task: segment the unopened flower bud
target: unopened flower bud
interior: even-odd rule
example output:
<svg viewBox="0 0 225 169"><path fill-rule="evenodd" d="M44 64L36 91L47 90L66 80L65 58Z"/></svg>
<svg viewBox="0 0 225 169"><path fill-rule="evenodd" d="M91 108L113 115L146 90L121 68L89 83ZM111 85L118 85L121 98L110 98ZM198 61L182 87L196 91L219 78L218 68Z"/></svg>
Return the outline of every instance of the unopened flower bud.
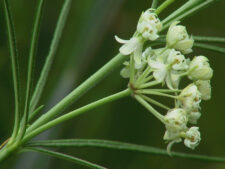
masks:
<svg viewBox="0 0 225 169"><path fill-rule="evenodd" d="M185 27L181 25L176 25L180 22L178 21L176 21L172 23L169 29L166 37L167 45L168 47L173 48L180 51L185 54L191 53L194 41L192 37L189 37L189 36Z"/></svg>
<svg viewBox="0 0 225 169"><path fill-rule="evenodd" d="M189 71L189 75L188 77L192 80L194 81L199 80L209 80L211 79L213 75L213 71L208 62L208 58L207 58L204 56L198 56L194 58L190 63L189 69L190 73Z"/></svg>
<svg viewBox="0 0 225 169"><path fill-rule="evenodd" d="M201 117L201 113L197 110L193 111L187 113L188 115L188 122L192 124L197 124L198 119Z"/></svg>
<svg viewBox="0 0 225 169"><path fill-rule="evenodd" d="M166 128L168 131L169 132L176 133L181 131L185 129L186 128L187 120L188 122L186 111L184 109L176 108L174 109L173 109L169 111L168 112L165 116L165 122Z"/></svg>
<svg viewBox="0 0 225 169"><path fill-rule="evenodd" d="M144 38L152 41L156 40L159 36L158 37L158 33L162 28L162 24L155 13L150 9L146 11L145 11L141 16L138 23L137 28L137 32L139 32L142 36Z"/></svg>
<svg viewBox="0 0 225 169"><path fill-rule="evenodd" d="M210 80L199 80L195 82L196 86L197 86L199 91L201 94L202 101L203 100L210 100L211 98L211 89Z"/></svg>
<svg viewBox="0 0 225 169"><path fill-rule="evenodd" d="M181 102L182 107L188 112L190 112L199 108L199 105L201 101L201 95L199 91L198 90L197 86L193 84L188 85L186 88L185 87L182 91L179 97L179 99Z"/></svg>

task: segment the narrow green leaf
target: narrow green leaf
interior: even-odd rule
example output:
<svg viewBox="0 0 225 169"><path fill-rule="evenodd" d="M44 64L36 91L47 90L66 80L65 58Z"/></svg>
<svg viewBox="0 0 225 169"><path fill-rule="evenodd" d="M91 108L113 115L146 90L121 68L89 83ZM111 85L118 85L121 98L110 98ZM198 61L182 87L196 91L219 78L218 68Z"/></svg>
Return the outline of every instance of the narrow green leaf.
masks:
<svg viewBox="0 0 225 169"><path fill-rule="evenodd" d="M47 155L62 159L73 162L80 165L88 167L94 169L106 169L106 168L93 163L87 161L79 158L68 155L61 153L50 150L45 149L41 148L28 147L24 149L26 150L24 151L30 151L42 153Z"/></svg>
<svg viewBox="0 0 225 169"><path fill-rule="evenodd" d="M223 54L225 53L225 48L212 45L205 44L201 43L196 43L195 41L194 46L195 47L200 48L212 51L220 53L224 53Z"/></svg>
<svg viewBox="0 0 225 169"><path fill-rule="evenodd" d="M44 3L44 0L39 0L39 2L36 14L33 30L32 34L30 50L29 55L28 67L27 74L27 78L26 95L25 102L24 113L22 118L20 130L18 139L20 139L24 136L26 129L29 113L30 107L29 107L32 84L33 71L35 54L36 54L36 50L38 42L38 39L41 22L42 15Z"/></svg>
<svg viewBox="0 0 225 169"><path fill-rule="evenodd" d="M189 0L189 1L175 11L165 19L162 22L164 26L163 25L163 30L167 29L173 21L179 20L180 21L184 19L198 11L204 7L206 7L211 4L220 0Z"/></svg>
<svg viewBox="0 0 225 169"><path fill-rule="evenodd" d="M126 89L122 91L104 98L100 99L96 101L86 105L82 107L70 112L58 117L51 121L43 123L43 121L41 121L41 125L39 128L35 129L35 128L32 130L32 127L35 127L34 124L36 123L33 123L33 126L31 124L31 126L27 132L28 133L23 140L23 142L26 142L37 135L46 130L59 124L75 117L83 113L98 107L104 104L120 99L130 95L131 93L130 89ZM45 114L40 118L43 118L45 120L46 114Z"/></svg>
<svg viewBox="0 0 225 169"><path fill-rule="evenodd" d="M21 92L20 92L19 73L18 55L17 52L16 39L13 22L11 15L11 13L9 7L8 0L4 0L4 9L6 21L7 30L8 34L8 38L10 51L10 55L12 72L13 80L15 104L15 116L14 127L11 141L12 139L13 141L16 136L19 128L20 118L20 113L19 115L20 109L20 96Z"/></svg>
<svg viewBox="0 0 225 169"><path fill-rule="evenodd" d="M195 42L199 42L214 43L225 43L225 38L221 37L217 37L205 36L192 36ZM163 42L165 43L166 42L165 38L166 40L166 35L160 35L160 38L155 41L156 42Z"/></svg>
<svg viewBox="0 0 225 169"><path fill-rule="evenodd" d="M151 8L156 9L158 4L158 0L153 0L152 3Z"/></svg>
<svg viewBox="0 0 225 169"><path fill-rule="evenodd" d="M164 10L170 5L177 0L165 0L155 11L155 12L157 15L163 11Z"/></svg>
<svg viewBox="0 0 225 169"><path fill-rule="evenodd" d="M139 145L114 141L103 140L91 139L69 139L65 140L56 140L36 141L27 144L27 146L34 146L55 147L91 147L104 148L111 149L124 150L138 152L157 155L169 156L166 150L148 146ZM225 162L225 158L221 157L208 156L202 155L191 154L175 152L172 152L172 156L175 157L191 159L209 162Z"/></svg>
<svg viewBox="0 0 225 169"><path fill-rule="evenodd" d="M61 11L59 17L56 27L53 37L50 47L49 53L46 59L45 63L43 67L39 78L33 94L31 99L30 108L31 112L35 109L38 102L42 94L43 90L44 87L47 80L48 75L57 49L59 44L59 43L66 21L71 5L72 0L65 0Z"/></svg>
<svg viewBox="0 0 225 169"><path fill-rule="evenodd" d="M176 20L175 18L180 15L184 13L184 12L189 10L190 9L194 6L199 4L203 2L205 0L190 0L188 1L176 10L173 12L162 21L164 25L172 21Z"/></svg>
<svg viewBox="0 0 225 169"><path fill-rule="evenodd" d="M40 30L42 17L44 6L44 0L39 0L39 1L35 18L35 22L34 23L32 35L29 56L28 68L27 81L26 95L25 110L26 116L30 116L29 115L30 105L29 106L30 102L31 92L32 84L33 70L35 62L36 50L37 50L39 34ZM29 117L25 117L27 118Z"/></svg>
<svg viewBox="0 0 225 169"><path fill-rule="evenodd" d="M30 114L29 119L30 120L38 114L44 107L44 105L42 105L37 108Z"/></svg>
<svg viewBox="0 0 225 169"><path fill-rule="evenodd" d="M198 42L210 42L214 43L212 42L217 43L225 43L225 38L218 37L214 37L202 36L193 36L194 40Z"/></svg>

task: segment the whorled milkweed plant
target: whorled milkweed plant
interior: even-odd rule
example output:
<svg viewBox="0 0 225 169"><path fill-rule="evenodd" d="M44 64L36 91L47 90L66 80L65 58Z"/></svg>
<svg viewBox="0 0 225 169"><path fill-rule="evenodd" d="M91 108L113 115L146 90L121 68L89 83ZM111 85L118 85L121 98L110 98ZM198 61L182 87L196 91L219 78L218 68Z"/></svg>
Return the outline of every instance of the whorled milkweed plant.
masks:
<svg viewBox="0 0 225 169"><path fill-rule="evenodd" d="M128 40L124 40L115 35L115 39L122 44L118 54L95 73L49 110L39 117L35 118L38 113L42 110L43 106L38 104L44 88L54 56L60 40L72 0L65 0L56 26L49 53L33 92L31 88L33 72L32 68L36 58L35 57L43 8L44 0L39 0L31 40L27 72L26 89L25 99L21 99L20 79L18 65L16 40L14 30L13 21L10 12L8 0L4 0L1 4L4 8L8 35L15 99L15 115L14 126L12 134L0 147L0 163L18 152L33 151L68 160L92 168L105 168L100 166L75 157L43 148L43 147L84 146L102 147L114 149L129 150L154 154L169 155L187 158L218 162L225 162L224 158L206 156L171 152L172 145L183 141L184 145L191 149L195 149L199 144L201 140L201 136L198 121L201 116L200 102L211 99L211 86L210 81L213 76L213 70L210 66L210 57L200 55L196 55L192 48L194 46L201 48L215 51L225 53L225 49L215 46L203 44L206 42L211 42L224 41L223 38L192 36L186 29L181 21L199 10L219 0L189 0L168 16L164 18L160 18L160 13L176 0L167 0L157 7L157 0L154 0L151 6L141 14L137 24L137 28L132 37ZM59 140L31 141L34 137L48 129L104 104L129 96L135 99L158 119L165 127L165 132L163 139L168 143L167 147L167 151L156 148L112 141L102 140L73 139ZM121 71L121 76L130 80L129 81L126 89L119 92L86 105L70 112L60 115L63 111L73 103L89 89L99 82L113 70L118 68L123 63L124 67ZM174 105L170 106L164 104L159 101L152 98L152 94L161 97L165 97L173 100ZM183 79L189 80L189 84L184 87L181 84ZM160 112L155 109L155 105L165 110L164 112ZM195 55L193 58L189 54Z"/></svg>

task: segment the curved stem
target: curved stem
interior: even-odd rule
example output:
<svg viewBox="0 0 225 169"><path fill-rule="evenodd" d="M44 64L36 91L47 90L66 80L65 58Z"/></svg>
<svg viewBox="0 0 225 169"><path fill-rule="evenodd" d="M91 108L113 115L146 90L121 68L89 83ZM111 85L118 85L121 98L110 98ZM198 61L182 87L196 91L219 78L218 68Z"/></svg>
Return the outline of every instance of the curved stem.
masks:
<svg viewBox="0 0 225 169"><path fill-rule="evenodd" d="M162 115L149 104L140 96L139 95L135 95L135 99L141 104L148 110L157 118L163 123L165 123L164 116Z"/></svg>
<svg viewBox="0 0 225 169"><path fill-rule="evenodd" d="M15 32L13 22L11 15L11 13L9 7L8 0L4 0L4 10L5 14L7 31L9 42L10 56L12 72L13 82L15 105L15 114L14 127L12 135L12 139L10 141L11 143L15 139L18 133L20 120L20 94L21 94L20 90L20 86L19 81L20 81L19 74L19 68L18 59L17 48Z"/></svg>
<svg viewBox="0 0 225 169"><path fill-rule="evenodd" d="M140 89L151 87L159 84L162 83L157 81L152 81L150 82L149 82L139 86L139 90Z"/></svg>
<svg viewBox="0 0 225 169"><path fill-rule="evenodd" d="M162 108L166 110L170 110L170 108L153 99L148 97L144 95L140 95L141 97L150 103L155 104L157 106Z"/></svg>
<svg viewBox="0 0 225 169"><path fill-rule="evenodd" d="M146 94L153 95L163 96L168 97L173 99L177 99L179 97L177 96L176 96L168 94L155 91L154 91L151 89L146 89L142 90L137 90L136 93Z"/></svg>
<svg viewBox="0 0 225 169"><path fill-rule="evenodd" d="M104 98L89 104L80 108L70 112L55 119L49 122L34 130L27 134L22 142L23 143L29 140L39 134L46 130L59 124L65 121L73 118L83 113L88 111L105 104L119 99L130 95L131 93L130 89L126 89L126 90L120 92Z"/></svg>

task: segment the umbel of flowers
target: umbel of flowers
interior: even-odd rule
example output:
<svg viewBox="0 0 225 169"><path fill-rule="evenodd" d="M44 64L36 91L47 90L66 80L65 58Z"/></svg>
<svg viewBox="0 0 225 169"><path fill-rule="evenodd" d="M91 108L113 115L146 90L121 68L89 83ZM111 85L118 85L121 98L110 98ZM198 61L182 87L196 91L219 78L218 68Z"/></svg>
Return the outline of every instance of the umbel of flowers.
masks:
<svg viewBox="0 0 225 169"><path fill-rule="evenodd" d="M210 66L208 58L204 56L194 56L193 59L184 55L191 53L194 41L192 37L187 32L186 28L177 21L171 24L166 35L166 42L163 47L157 48L152 48L151 45L145 48L146 44L153 44L159 38L159 34L163 26L153 9L148 9L147 11L143 12L137 25L137 29L133 37L129 40L123 40L117 37L115 37L118 42L123 44L119 52L124 55L130 55L129 60L124 63L125 67L121 71L121 76L125 78L129 78L129 86L133 93L134 98L139 102L161 121L165 126L166 131L163 138L168 144L167 148L169 153L173 144L184 141L184 145L193 150L199 143L201 139L199 129L196 125L201 115L200 108L200 104L202 100L209 100L211 97L211 89L210 80L213 75L213 71ZM169 107L149 97L151 95L156 95L173 99L175 104L174 107ZM191 83L182 89L180 87L181 79L186 77ZM164 115L158 112L152 105L159 106L167 111Z"/></svg>

